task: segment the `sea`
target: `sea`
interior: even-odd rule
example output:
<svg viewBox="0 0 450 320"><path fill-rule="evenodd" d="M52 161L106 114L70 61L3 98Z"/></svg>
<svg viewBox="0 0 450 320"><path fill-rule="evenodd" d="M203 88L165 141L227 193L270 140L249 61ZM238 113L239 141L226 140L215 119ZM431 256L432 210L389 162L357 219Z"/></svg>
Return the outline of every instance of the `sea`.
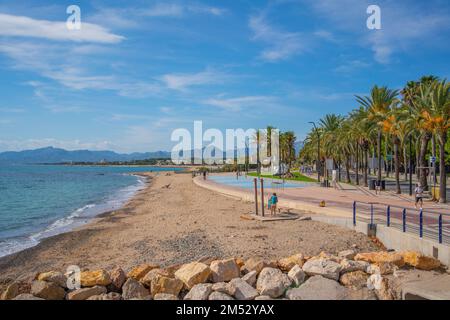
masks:
<svg viewBox="0 0 450 320"><path fill-rule="evenodd" d="M100 166L30 165L6 165L0 167L0 257L8 255L37 245L42 239L69 231L87 223L99 214L120 208L134 195L146 185L146 178L138 175L141 172L176 171L180 168L154 167Z"/></svg>

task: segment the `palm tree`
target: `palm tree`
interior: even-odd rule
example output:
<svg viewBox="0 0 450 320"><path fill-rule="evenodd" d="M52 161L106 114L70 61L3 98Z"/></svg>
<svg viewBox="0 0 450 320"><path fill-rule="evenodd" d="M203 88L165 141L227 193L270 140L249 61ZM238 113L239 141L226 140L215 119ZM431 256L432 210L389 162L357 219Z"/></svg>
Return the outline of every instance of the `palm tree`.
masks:
<svg viewBox="0 0 450 320"><path fill-rule="evenodd" d="M293 131L287 131L289 132L285 132L281 133L280 138L280 150L281 156L283 160L287 167L287 174L289 174L292 163L295 161L295 145L296 137Z"/></svg>
<svg viewBox="0 0 450 320"><path fill-rule="evenodd" d="M381 182L381 146L382 130L383 122L390 110L392 105L397 99L398 91L396 90L392 90L386 87L382 87L374 86L371 91L371 95L362 97L360 96L356 96L356 101L368 111L368 117L371 121L375 122L378 126L377 137L377 153L378 161L377 180Z"/></svg>

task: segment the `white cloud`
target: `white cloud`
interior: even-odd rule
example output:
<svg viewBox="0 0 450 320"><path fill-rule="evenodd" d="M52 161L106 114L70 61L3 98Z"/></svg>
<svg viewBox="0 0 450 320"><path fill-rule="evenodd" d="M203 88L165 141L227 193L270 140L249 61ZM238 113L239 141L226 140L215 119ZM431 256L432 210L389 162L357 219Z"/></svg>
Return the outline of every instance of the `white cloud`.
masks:
<svg viewBox="0 0 450 320"><path fill-rule="evenodd" d="M49 40L83 42L106 43L117 43L123 41L124 37L110 32L106 29L98 25L85 22L82 22L81 30L68 30L65 22L60 22L44 20L39 20L24 16L19 16L4 14L0 14L0 35L11 37L20 37L41 38Z"/></svg>
<svg viewBox="0 0 450 320"><path fill-rule="evenodd" d="M224 82L228 76L222 73L209 70L207 70L202 72L190 74L166 74L159 78L169 89L183 91L192 86L195 86L211 84L215 84Z"/></svg>
<svg viewBox="0 0 450 320"><path fill-rule="evenodd" d="M241 96L243 97L227 98L220 98L222 97L208 99L202 102L204 104L209 105L221 108L228 110L237 111L247 107L261 107L274 105L275 98L270 96Z"/></svg>
<svg viewBox="0 0 450 320"><path fill-rule="evenodd" d="M272 62L287 59L306 50L308 45L306 38L297 32L288 32L279 30L272 26L265 20L265 15L259 15L250 17L249 24L250 29L253 31L253 35L252 39L256 41L260 41L266 44L267 46L262 52L260 57L266 61Z"/></svg>
<svg viewBox="0 0 450 320"><path fill-rule="evenodd" d="M218 16L222 15L226 10L221 8L199 5L184 4L174 3L165 3L161 2L156 4L152 7L143 11L141 14L145 16L154 17L181 17L189 13L203 14L207 14L211 15Z"/></svg>

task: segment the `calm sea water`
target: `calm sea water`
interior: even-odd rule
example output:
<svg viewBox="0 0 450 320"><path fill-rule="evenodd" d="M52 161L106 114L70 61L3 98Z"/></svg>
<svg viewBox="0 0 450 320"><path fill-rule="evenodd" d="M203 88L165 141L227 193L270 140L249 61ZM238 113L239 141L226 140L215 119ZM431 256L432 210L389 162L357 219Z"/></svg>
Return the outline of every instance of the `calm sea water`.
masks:
<svg viewBox="0 0 450 320"><path fill-rule="evenodd" d="M64 232L86 223L100 213L119 208L139 190L145 186L145 179L132 174L145 171L165 171L178 169L151 167L101 167L29 165L25 166L0 166L0 257L31 247L37 244L44 238Z"/></svg>

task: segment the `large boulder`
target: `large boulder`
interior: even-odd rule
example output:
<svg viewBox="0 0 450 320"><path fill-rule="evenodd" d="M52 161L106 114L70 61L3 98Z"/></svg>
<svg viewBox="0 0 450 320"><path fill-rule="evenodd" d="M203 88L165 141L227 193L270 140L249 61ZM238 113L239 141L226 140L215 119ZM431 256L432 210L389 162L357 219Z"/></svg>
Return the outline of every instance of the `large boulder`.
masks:
<svg viewBox="0 0 450 320"><path fill-rule="evenodd" d="M246 260L245 264L240 268L244 275L250 272L255 270L258 275L265 267L277 267L277 263L272 263L264 260L264 259L257 257L253 257L247 260Z"/></svg>
<svg viewBox="0 0 450 320"><path fill-rule="evenodd" d="M401 254L394 252L372 252L368 253L360 253L355 256L355 260L358 261L365 261L373 264L384 263L392 263L397 266L400 267L404 266L405 262L403 257Z"/></svg>
<svg viewBox="0 0 450 320"><path fill-rule="evenodd" d="M378 274L382 275L393 274L396 269L397 271L398 267L392 263L388 262L382 262L384 263L371 264L367 269L367 273L372 274Z"/></svg>
<svg viewBox="0 0 450 320"><path fill-rule="evenodd" d="M159 268L159 266L150 264L144 264L137 266L130 270L127 275L128 278L131 278L138 281L142 279L149 271Z"/></svg>
<svg viewBox="0 0 450 320"><path fill-rule="evenodd" d="M208 300L217 300L221 301L230 300L235 300L231 296L225 293L220 292L216 291L214 291L209 295Z"/></svg>
<svg viewBox="0 0 450 320"><path fill-rule="evenodd" d="M229 283L230 290L230 294L236 298L238 300L252 300L259 295L257 290L251 286L245 281L240 278L232 279Z"/></svg>
<svg viewBox="0 0 450 320"><path fill-rule="evenodd" d="M354 260L343 259L340 263L340 264L342 268L340 272L342 274L349 272L359 271L363 271L365 272L370 265L371 264L365 261L352 261Z"/></svg>
<svg viewBox="0 0 450 320"><path fill-rule="evenodd" d="M288 276L278 269L272 268L264 268L259 275L257 282L256 287L260 294L261 295L268 295L274 298L277 298L284 294L286 290L292 283Z"/></svg>
<svg viewBox="0 0 450 320"><path fill-rule="evenodd" d="M55 271L51 271L49 272L41 273L37 275L37 280L43 281L52 282L60 286L60 287L67 288L67 277L63 274L60 272Z"/></svg>
<svg viewBox="0 0 450 320"><path fill-rule="evenodd" d="M115 267L110 273L111 284L109 286L109 291L119 292L121 289L126 280L126 275L123 269L119 267Z"/></svg>
<svg viewBox="0 0 450 320"><path fill-rule="evenodd" d="M91 297L103 294L106 294L107 290L104 286L93 286L95 287L82 288L68 293L66 297L67 300L86 300Z"/></svg>
<svg viewBox="0 0 450 320"><path fill-rule="evenodd" d="M212 291L212 284L208 283L200 283L202 284L197 284L192 287L192 288L184 298L184 300L208 300L208 298Z"/></svg>
<svg viewBox="0 0 450 320"><path fill-rule="evenodd" d="M177 296L180 292L183 287L183 283L180 279L169 278L162 275L157 274L153 279L151 282L151 293L153 297L157 294L171 294Z"/></svg>
<svg viewBox="0 0 450 320"><path fill-rule="evenodd" d="M144 277L139 280L143 285L147 287L151 287L151 283L155 277L159 275L164 276L168 278L172 278L175 276L172 274L171 273L159 268L155 268L157 269L153 269L147 273Z"/></svg>
<svg viewBox="0 0 450 320"><path fill-rule="evenodd" d="M289 271L288 275L289 279L298 287L299 286L305 281L306 275L305 273L300 266L296 265Z"/></svg>
<svg viewBox="0 0 450 320"><path fill-rule="evenodd" d="M431 257L425 256L422 254L417 252L411 251L407 251L401 253L405 262L405 263L418 269L425 270L431 270L439 268L441 264L439 260Z"/></svg>
<svg viewBox="0 0 450 320"><path fill-rule="evenodd" d="M41 298L33 296L32 294L23 293L18 295L14 298L11 300L46 300Z"/></svg>
<svg viewBox="0 0 450 320"><path fill-rule="evenodd" d="M231 287L229 283L221 282L217 282L219 283L214 283L212 286L212 290L215 291L223 293L230 295L232 294L231 291Z"/></svg>
<svg viewBox="0 0 450 320"><path fill-rule="evenodd" d="M0 299L1 300L11 300L15 298L19 293L19 286L17 282L12 282L14 283L9 284L3 293L1 294Z"/></svg>
<svg viewBox="0 0 450 320"><path fill-rule="evenodd" d="M367 280L370 276L368 274L362 271L353 271L355 272L350 272L343 274L340 278L340 283L346 287L352 288L355 289L359 289L364 288L367 284Z"/></svg>
<svg viewBox="0 0 450 320"><path fill-rule="evenodd" d="M144 287L141 283L136 280L132 278L129 278L124 284L122 288L122 296L124 300L141 299L146 299L150 298L150 294L149 290Z"/></svg>
<svg viewBox="0 0 450 320"><path fill-rule="evenodd" d="M336 281L339 279L339 275L342 268L340 264L331 260L323 259L311 259L304 263L302 270L309 276L319 275Z"/></svg>
<svg viewBox="0 0 450 320"><path fill-rule="evenodd" d="M100 269L102 270L87 271L83 271L80 276L81 284L82 287L106 286L107 286L111 283L111 279L109 274L106 270Z"/></svg>
<svg viewBox="0 0 450 320"><path fill-rule="evenodd" d="M297 288L289 289L286 294L286 297L291 300L342 300L346 299L349 289L342 286L337 282L333 280L319 276L313 276L307 280L304 284Z"/></svg>
<svg viewBox="0 0 450 320"><path fill-rule="evenodd" d="M183 282L188 289L190 289L197 284L206 282L210 276L211 270L206 264L199 262L192 262L184 265L179 269L175 273L175 277Z"/></svg>
<svg viewBox="0 0 450 320"><path fill-rule="evenodd" d="M279 269L283 271L288 272L296 265L300 267L304 266L303 265L305 260L303 254L299 253L289 257L278 260L277 264Z"/></svg>
<svg viewBox="0 0 450 320"><path fill-rule="evenodd" d="M225 260L220 260L212 261L210 266L212 277L213 282L226 282L231 280L240 276L240 269L235 260L236 259L229 259Z"/></svg>
<svg viewBox="0 0 450 320"><path fill-rule="evenodd" d="M31 287L31 291L30 293L34 296L47 300L63 300L66 294L64 289L58 285L52 282L41 281L39 280L35 280L34 282L33 280Z"/></svg>

